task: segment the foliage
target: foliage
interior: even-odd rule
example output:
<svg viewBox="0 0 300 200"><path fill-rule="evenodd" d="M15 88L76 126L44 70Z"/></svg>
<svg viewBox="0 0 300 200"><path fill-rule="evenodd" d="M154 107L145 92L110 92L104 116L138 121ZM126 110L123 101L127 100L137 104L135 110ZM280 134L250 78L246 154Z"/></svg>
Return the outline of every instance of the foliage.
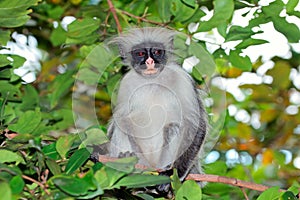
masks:
<svg viewBox="0 0 300 200"><path fill-rule="evenodd" d="M237 79L247 72L257 75L265 61L259 59L253 63L248 56L244 54L244 49L269 42L255 37L264 32L263 25L271 22L275 29L284 35L289 43L300 43L300 28L286 19L282 13L298 18L300 14L295 8L300 1L289 0L286 4L280 0L261 7L257 0L238 1L228 0L200 1L187 0L153 1L111 1L116 9L110 9L108 1L86 0L1 0L0 5L0 172L0 199L155 199L151 195L144 192L143 188L171 182L168 177L158 176L135 169L136 158L128 158L106 163L93 163L90 159L92 148L107 142L105 126L111 114L111 106L110 101L114 102L115 91L122 74L126 71L115 54L105 47L108 39L129 27L162 26L182 32L175 42L175 47L179 58L178 62L183 63L185 58L195 56L201 62L193 67L191 74L202 87L211 80L221 77L225 80ZM299 106L292 98L299 93L300 87L291 76L298 77L300 60L299 53L291 49L291 57L287 59L278 57L272 59L274 67L260 78L272 77L272 82L263 81L259 84L243 84L239 87L244 95L244 99L239 100L230 93L226 93L228 106L235 109L235 114L228 109L221 135L213 151L219 154L218 160L205 165L205 172L289 189L285 191L279 191L279 187L272 187L262 193L250 190L242 192L239 188L217 183L209 183L201 190L195 182L190 180L181 184L175 172L171 179L176 199L242 199L245 194L251 199L294 199L299 190L299 171L291 161L299 158L299 133L295 134L299 128L300 121ZM212 51L212 57L208 52L208 43L194 36L198 33L212 34L216 31L222 36L225 42L237 42L236 46L231 50L220 43L215 44L216 50ZM38 77L31 83L27 83L15 73L23 66L34 66L40 63L41 67L34 72ZM243 16L254 14L246 26L232 25L233 13L240 9L246 9ZM14 43L33 55L36 50L44 55L33 64L30 57L11 51ZM251 119L258 119L256 123L238 117L238 112L243 112ZM33 35L39 45L34 50L30 49L30 39ZM201 18L206 16L208 10L213 10L213 16L206 21ZM65 28L67 16L73 16L74 21ZM237 159L228 159L227 152L235 152ZM18 39L18 34L23 34L26 41L22 43ZM285 151L289 151L292 157L287 163ZM195 31L191 31L191 25L195 25ZM97 90L92 96L87 94ZM222 123L222 119L212 126ZM119 25L113 15L117 16ZM81 119L89 119L88 123Z"/></svg>

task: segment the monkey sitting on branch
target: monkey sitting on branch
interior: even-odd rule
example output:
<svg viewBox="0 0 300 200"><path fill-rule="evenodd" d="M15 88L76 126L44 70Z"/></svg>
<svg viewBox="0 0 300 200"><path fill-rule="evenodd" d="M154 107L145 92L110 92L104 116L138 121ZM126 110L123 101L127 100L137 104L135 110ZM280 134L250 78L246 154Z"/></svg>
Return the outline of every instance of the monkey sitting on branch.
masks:
<svg viewBox="0 0 300 200"><path fill-rule="evenodd" d="M162 174L171 175L173 167L177 169L180 180L183 181L189 172L201 173L199 162L199 155L208 129L206 112L194 83L193 78L176 63L176 57L173 52L173 40L176 32L161 28L147 27L149 28L135 28L113 39L112 43L117 44L123 63L131 68L129 72L124 76L120 83L116 104L108 131L110 142L108 148L110 157L138 156L139 164L154 168L163 169ZM165 191L169 190L169 186L165 185L158 186L158 191Z"/></svg>

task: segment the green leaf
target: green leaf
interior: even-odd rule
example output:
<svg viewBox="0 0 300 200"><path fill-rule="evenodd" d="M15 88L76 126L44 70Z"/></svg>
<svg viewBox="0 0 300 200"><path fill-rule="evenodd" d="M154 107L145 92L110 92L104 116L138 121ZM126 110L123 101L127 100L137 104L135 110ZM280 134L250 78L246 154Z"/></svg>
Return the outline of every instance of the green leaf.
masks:
<svg viewBox="0 0 300 200"><path fill-rule="evenodd" d="M15 1L5 0L1 0L0 3L0 27L5 27L9 28L16 27L20 26L26 23L29 18L28 14L32 11L31 10L27 10L29 7L34 5L40 0L31 0Z"/></svg>
<svg viewBox="0 0 300 200"><path fill-rule="evenodd" d="M87 194L87 193L89 189L89 184L87 184L85 180L76 177L66 176L56 176L52 179L51 179L54 184L60 189L64 192L73 196L79 196Z"/></svg>
<svg viewBox="0 0 300 200"><path fill-rule="evenodd" d="M197 69L200 74L210 76L215 72L215 68L216 68L214 61L211 55L198 43L192 42L189 47L189 53L196 56L200 61L194 68Z"/></svg>
<svg viewBox="0 0 300 200"><path fill-rule="evenodd" d="M294 43L298 43L300 39L300 31L298 26L292 23L287 22L284 18L280 17L273 17L272 19L275 29L281 33L285 35L289 42Z"/></svg>
<svg viewBox="0 0 300 200"><path fill-rule="evenodd" d="M286 5L286 9L287 13L288 14L292 13L297 5L298 5L299 1L300 0L289 0Z"/></svg>
<svg viewBox="0 0 300 200"><path fill-rule="evenodd" d="M89 85L93 85L98 83L99 80L102 76L105 71L118 57L117 55L113 56L112 52L111 52L102 44L98 45L85 46L80 49L81 56L86 59L84 61L80 67L78 74L77 72L76 80L79 80L84 82ZM99 62L99 58L101 58L101 62Z"/></svg>
<svg viewBox="0 0 300 200"><path fill-rule="evenodd" d="M50 40L53 45L54 46L58 46L64 44L66 41L66 37L67 39L66 34L67 33L61 26L60 24L59 26L52 31L50 38Z"/></svg>
<svg viewBox="0 0 300 200"><path fill-rule="evenodd" d="M293 43L297 43L300 39L300 31L298 26L292 23L287 22L285 18L279 16L280 12L283 10L284 6L283 2L281 1L275 1L266 6L262 7L262 10L263 12L266 16L271 18L274 25L275 29L286 36L289 42ZM295 2L293 2L288 6L291 6L292 7Z"/></svg>
<svg viewBox="0 0 300 200"><path fill-rule="evenodd" d="M107 82L107 90L109 95L112 96L113 92L115 92L118 87L119 84L122 77L122 75L120 74L116 74L110 78Z"/></svg>
<svg viewBox="0 0 300 200"><path fill-rule="evenodd" d="M84 19L78 19L68 25L68 31L67 36L73 38L80 38L89 35L98 29L100 25L100 20L98 19L90 18L86 18Z"/></svg>
<svg viewBox="0 0 300 200"><path fill-rule="evenodd" d="M134 175L130 175L123 178L114 185L114 187L119 188L123 186L127 188L139 188L148 186L152 186L160 184L170 183L170 178L166 176L147 175L139 174L132 174Z"/></svg>
<svg viewBox="0 0 300 200"><path fill-rule="evenodd" d="M266 6L263 6L262 9L263 13L268 17L272 17L270 18L276 17L274 18L279 17L280 12L283 10L284 6L284 5L283 1L275 1Z"/></svg>
<svg viewBox="0 0 300 200"><path fill-rule="evenodd" d="M96 171L95 175L94 176L97 181L101 187L101 188L106 189L111 189L115 187L113 185L122 177L126 175L126 173L121 171L118 171L114 169L107 166L103 166L105 167L101 167L100 170Z"/></svg>
<svg viewBox="0 0 300 200"><path fill-rule="evenodd" d="M50 100L50 104L51 108L53 108L58 105L60 99L67 94L70 90L74 82L73 75L74 71L70 70L66 72L66 73L58 75L54 80L49 86L49 88L48 88L51 93L49 95Z"/></svg>
<svg viewBox="0 0 300 200"><path fill-rule="evenodd" d="M216 27L225 22L228 24L228 21L231 17L233 13L234 9L234 1L232 0L214 0L213 5L214 3L214 14L210 20L201 22L198 28L198 31L202 32L209 31L213 28Z"/></svg>
<svg viewBox="0 0 300 200"><path fill-rule="evenodd" d="M83 147L85 147L93 145L100 145L109 141L105 133L101 129L96 127L93 127L85 131L87 137L82 143L80 146L80 148Z"/></svg>
<svg viewBox="0 0 300 200"><path fill-rule="evenodd" d="M34 86L30 84L27 84L23 86L24 92L24 96L23 94L21 109L24 110L30 110L30 109L34 110L39 104L39 96L37 91Z"/></svg>
<svg viewBox="0 0 300 200"><path fill-rule="evenodd" d="M11 200L12 198L12 192L10 187L9 184L3 181L0 181L0 189L1 199L6 200Z"/></svg>
<svg viewBox="0 0 300 200"><path fill-rule="evenodd" d="M54 184L60 189L64 192L71 195L72 196L79 197L79 199L92 199L92 198L100 195L103 194L103 191L99 185L94 178L92 170L91 170L87 172L83 178L65 176L59 175L61 176L56 176L52 179L51 179Z"/></svg>
<svg viewBox="0 0 300 200"><path fill-rule="evenodd" d="M9 58L13 60L12 65L14 69L18 68L22 66L23 66L23 65L26 60L24 57L17 55L9 55Z"/></svg>
<svg viewBox="0 0 300 200"><path fill-rule="evenodd" d="M187 57L189 56L188 53L188 47L185 42L186 42L187 37L181 34L179 34L174 37L174 54L179 58L183 60Z"/></svg>
<svg viewBox="0 0 300 200"><path fill-rule="evenodd" d="M192 8L186 5L180 0L172 0L171 9L171 13L176 17L171 21L177 22L175 21L183 22L191 18L195 13L198 9L198 5L194 8ZM170 3L169 4L170 6Z"/></svg>
<svg viewBox="0 0 300 200"><path fill-rule="evenodd" d="M251 34L252 36L254 32L252 31L251 27L243 27L234 25L230 27L229 31L226 35L226 40L224 41L228 42L229 41L242 40L250 38Z"/></svg>
<svg viewBox="0 0 300 200"><path fill-rule="evenodd" d="M199 19L206 15L204 11L198 8L199 9L194 9L196 10L194 14L188 19L182 22L182 23L187 24L191 23L192 22L198 22L201 20Z"/></svg>
<svg viewBox="0 0 300 200"><path fill-rule="evenodd" d="M25 164L25 162L23 158L18 154L14 152L4 149L0 149L0 163L7 163L16 162L16 164L21 163Z"/></svg>
<svg viewBox="0 0 300 200"><path fill-rule="evenodd" d="M292 193L294 192L288 191L285 192L281 195L280 200L297 200L298 198Z"/></svg>
<svg viewBox="0 0 300 200"><path fill-rule="evenodd" d="M202 192L200 186L193 180L188 180L184 182L182 186L181 186L176 194L175 200L181 200L190 199L201 200L202 198Z"/></svg>
<svg viewBox="0 0 300 200"><path fill-rule="evenodd" d="M25 16L11 17L0 18L0 27L3 27L10 28L22 26L24 24L28 21L30 17L26 15Z"/></svg>
<svg viewBox="0 0 300 200"><path fill-rule="evenodd" d="M53 175L56 175L61 173L61 169L57 163L56 162L56 161L50 158L47 158L45 161L47 166Z"/></svg>
<svg viewBox="0 0 300 200"><path fill-rule="evenodd" d="M5 46L9 40L10 38L10 34L11 34L10 30L1 30L0 28L0 45ZM0 65L1 67L1 63Z"/></svg>
<svg viewBox="0 0 300 200"><path fill-rule="evenodd" d="M155 198L149 195L145 193L139 193L135 195L141 198L141 199L148 200L155 200ZM158 199L156 198L158 200L160 199Z"/></svg>
<svg viewBox="0 0 300 200"><path fill-rule="evenodd" d="M277 187L272 187L262 193L257 199L258 200L277 200L280 196L279 187L275 186Z"/></svg>
<svg viewBox="0 0 300 200"><path fill-rule="evenodd" d="M113 57L113 54L102 44L95 46L92 48L87 56L85 61L91 66L88 67L94 67L98 69L99 73L99 77L101 77L101 75L105 70L116 58L117 57ZM99 62L99 58L101 57L101 62Z"/></svg>
<svg viewBox="0 0 300 200"><path fill-rule="evenodd" d="M8 129L21 134L32 133L38 127L42 119L40 109L38 108L37 107L35 111L30 110L21 115L16 123L8 126Z"/></svg>
<svg viewBox="0 0 300 200"><path fill-rule="evenodd" d="M14 73L12 68L7 68L0 71L0 79L9 79L7 80L11 79L11 78L14 74L12 73Z"/></svg>
<svg viewBox="0 0 300 200"><path fill-rule="evenodd" d="M83 19L78 19L68 25L68 29L66 43L69 44L83 44L88 43L86 44L91 44L97 40L99 36L96 31L99 29L100 24L100 20L97 18L85 18Z"/></svg>
<svg viewBox="0 0 300 200"><path fill-rule="evenodd" d="M45 145L42 149L43 154L44 152L44 155L52 159L56 160L60 158L58 153L56 149L56 144L55 142L50 144L46 146Z"/></svg>
<svg viewBox="0 0 300 200"><path fill-rule="evenodd" d="M174 172L172 176L171 177L172 183L171 181L172 189L174 190L175 196L176 194L181 186L182 186L182 184L179 177L178 176L177 170L174 168L173 172L174 170Z"/></svg>
<svg viewBox="0 0 300 200"><path fill-rule="evenodd" d="M295 182L294 181L293 185L288 188L288 191L290 191L295 195L297 195L299 191L299 183Z"/></svg>
<svg viewBox="0 0 300 200"><path fill-rule="evenodd" d="M203 76L204 78L203 74L200 73L199 69L198 69L194 67L192 70L192 74L191 72L193 78L199 82L197 83L202 83L203 81Z"/></svg>
<svg viewBox="0 0 300 200"><path fill-rule="evenodd" d="M18 86L13 85L9 83L6 81L0 81L0 91L1 97L6 99L10 101L19 101L21 100L20 96L21 98L21 93L18 87Z"/></svg>
<svg viewBox="0 0 300 200"><path fill-rule="evenodd" d="M25 185L25 183L21 176L22 175L16 175L18 176L14 176L10 181L11 182L9 182L12 193L13 194L17 194L21 193Z"/></svg>
<svg viewBox="0 0 300 200"><path fill-rule="evenodd" d="M226 38L227 34L227 23L224 22L220 24L217 26L217 29L220 34L223 38Z"/></svg>
<svg viewBox="0 0 300 200"><path fill-rule="evenodd" d="M90 35L78 38L75 38L67 37L66 42L66 44L85 44L90 45L96 42L99 37L99 35L95 32Z"/></svg>
<svg viewBox="0 0 300 200"><path fill-rule="evenodd" d="M170 3L169 1L165 1L157 0L156 2L159 15L160 15L160 17L164 23L169 21L171 16L170 7Z"/></svg>
<svg viewBox="0 0 300 200"><path fill-rule="evenodd" d="M77 74L77 80L84 81L85 84L90 85L94 85L98 82L100 77L99 74L96 73L89 68L80 68Z"/></svg>
<svg viewBox="0 0 300 200"><path fill-rule="evenodd" d="M72 173L80 167L86 162L90 155L90 153L86 148L82 148L75 151L74 153L70 158L66 166L65 172L67 173L65 174L70 174Z"/></svg>
<svg viewBox="0 0 300 200"><path fill-rule="evenodd" d="M63 15L65 10L64 9L63 7L59 6L53 6L55 7L48 8L46 11L48 15L48 17L53 19L60 20L61 16Z"/></svg>
<svg viewBox="0 0 300 200"><path fill-rule="evenodd" d="M268 41L260 39L256 39L250 38L244 40L234 48L239 49L244 49L250 46L258 45L268 43Z"/></svg>
<svg viewBox="0 0 300 200"><path fill-rule="evenodd" d="M69 135L62 136L57 140L56 145L56 149L59 154L61 157L61 158L65 159L66 157L67 152L68 152L73 144L73 143L77 137L76 135L72 134L67 134Z"/></svg>
<svg viewBox="0 0 300 200"><path fill-rule="evenodd" d="M138 161L137 157L124 157L126 158L121 158L116 160L112 162L108 162L104 164L109 167L117 170L120 171L127 173L132 173L135 168L135 163L136 165Z"/></svg>
<svg viewBox="0 0 300 200"><path fill-rule="evenodd" d="M0 54L0 69L2 67L6 67L6 66L11 64L13 62L9 60L8 59L8 55L2 54Z"/></svg>
<svg viewBox="0 0 300 200"><path fill-rule="evenodd" d="M195 7L196 5L196 1L192 0L182 0L182 2L183 2L187 5L191 7Z"/></svg>
<svg viewBox="0 0 300 200"><path fill-rule="evenodd" d="M51 113L52 120L54 120L57 122L53 124L52 129L59 130L64 130L68 128L74 124L74 121L73 114L72 110L68 109L58 109L60 110L56 110Z"/></svg>
<svg viewBox="0 0 300 200"><path fill-rule="evenodd" d="M227 170L227 166L225 162L223 161L217 161L206 165L205 173L209 174L213 174L222 176L226 175Z"/></svg>
<svg viewBox="0 0 300 200"><path fill-rule="evenodd" d="M20 168L14 165L7 166L9 165L0 163L0 169L1 169L0 171L3 172L8 173L12 176L15 176L22 175L23 172L20 169Z"/></svg>
<svg viewBox="0 0 300 200"><path fill-rule="evenodd" d="M83 180L87 183L89 191L88 191L86 195L80 197L80 199L92 199L92 198L100 195L104 193L102 189L99 184L94 177L94 175L93 170L89 170L84 176L82 179Z"/></svg>
<svg viewBox="0 0 300 200"><path fill-rule="evenodd" d="M240 54L239 51L230 51L229 58L230 61L233 66L240 69L244 71L250 71L252 68L252 64L250 58L247 56L243 57L238 54Z"/></svg>

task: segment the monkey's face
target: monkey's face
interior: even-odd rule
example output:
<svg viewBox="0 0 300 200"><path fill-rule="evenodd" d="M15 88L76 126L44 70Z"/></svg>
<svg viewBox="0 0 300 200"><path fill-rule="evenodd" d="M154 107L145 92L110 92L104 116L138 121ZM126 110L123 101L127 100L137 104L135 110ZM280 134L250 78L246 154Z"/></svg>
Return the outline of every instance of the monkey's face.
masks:
<svg viewBox="0 0 300 200"><path fill-rule="evenodd" d="M159 74L162 71L167 60L166 57L166 53L164 49L163 45L157 44L153 44L149 45L141 44L143 45L139 45L135 46L131 52L132 60L132 65L136 72L144 76L155 76Z"/></svg>

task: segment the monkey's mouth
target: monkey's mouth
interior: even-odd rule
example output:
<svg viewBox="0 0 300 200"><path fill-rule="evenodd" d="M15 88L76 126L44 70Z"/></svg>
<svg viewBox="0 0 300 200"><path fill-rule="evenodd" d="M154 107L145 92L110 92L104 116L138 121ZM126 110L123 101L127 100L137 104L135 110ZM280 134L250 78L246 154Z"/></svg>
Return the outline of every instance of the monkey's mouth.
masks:
<svg viewBox="0 0 300 200"><path fill-rule="evenodd" d="M156 68L149 68L151 69L147 69L143 71L143 74L146 75L152 75L158 73L158 69Z"/></svg>

